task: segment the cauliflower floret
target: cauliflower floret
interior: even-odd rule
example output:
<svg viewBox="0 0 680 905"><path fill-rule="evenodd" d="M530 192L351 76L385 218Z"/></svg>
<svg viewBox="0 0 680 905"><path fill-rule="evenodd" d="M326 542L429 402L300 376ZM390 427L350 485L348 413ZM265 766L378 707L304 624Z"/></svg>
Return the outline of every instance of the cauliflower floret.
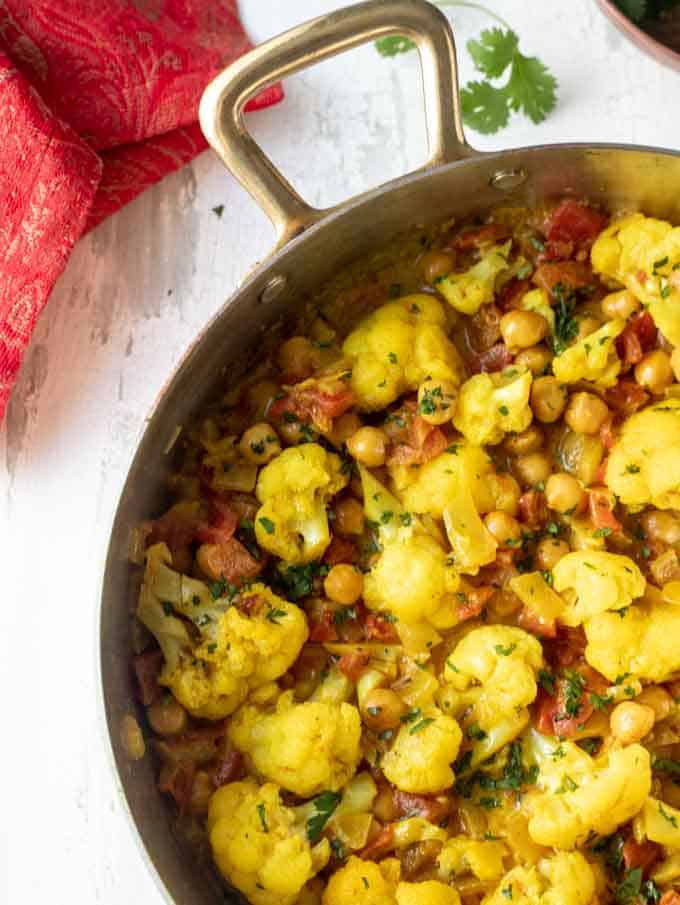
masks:
<svg viewBox="0 0 680 905"><path fill-rule="evenodd" d="M255 535L260 546L290 563L306 563L320 557L331 542L325 505L328 499L340 491L348 483L348 475L343 473L341 458L315 443L309 443L287 449L260 471L255 494L261 504L255 519Z"/></svg>
<svg viewBox="0 0 680 905"><path fill-rule="evenodd" d="M384 756L381 764L385 777L401 791L419 794L433 794L450 787L454 781L454 774L450 764L456 759L462 739L462 733L457 721L435 708L426 708L413 720L401 726L391 749Z"/></svg>
<svg viewBox="0 0 680 905"><path fill-rule="evenodd" d="M607 835L634 816L641 808L651 788L650 753L640 744L632 744L624 748L613 750L595 760L572 742L560 742L560 757L554 757L555 743L533 732L532 738L540 768L537 784L541 791L535 794L530 806L532 811L528 829L532 839L539 844L569 850L583 845L590 834Z"/></svg>
<svg viewBox="0 0 680 905"><path fill-rule="evenodd" d="M645 306L652 316L656 325L673 345L680 345L680 291L674 280L669 280L680 261L680 228L672 227L670 223L636 214L614 223L602 232L592 247L591 256L594 271L627 287Z"/></svg>
<svg viewBox="0 0 680 905"><path fill-rule="evenodd" d="M485 884L497 880L504 872L503 860L508 851L502 841L494 840L476 840L466 836L457 836L446 841L437 859L437 871L442 880L450 882L454 881L456 877L471 873Z"/></svg>
<svg viewBox="0 0 680 905"><path fill-rule="evenodd" d="M499 276L509 270L508 256L513 242L510 240L502 245L495 245L484 249L478 262L462 273L450 273L436 281L436 288L457 311L469 315L475 314L481 306L494 300L496 284Z"/></svg>
<svg viewBox="0 0 680 905"><path fill-rule="evenodd" d="M635 835L660 844L670 849L680 849L680 810L649 796L645 802L642 811L635 819L634 824Z"/></svg>
<svg viewBox="0 0 680 905"><path fill-rule="evenodd" d="M403 882L399 883L396 890L396 905L460 905L460 895L454 888L444 883L434 880L429 880L415 883Z"/></svg>
<svg viewBox="0 0 680 905"><path fill-rule="evenodd" d="M666 681L680 670L680 646L677 640L680 635L680 606L662 601L631 606L621 614L606 612L593 617L584 625L587 641L585 654L587 662L614 683L619 676L626 675L645 681L657 683Z"/></svg>
<svg viewBox="0 0 680 905"><path fill-rule="evenodd" d="M650 503L659 508L680 508L680 399L669 398L630 416L623 424L621 432L610 454L606 470L606 484L626 506L641 506Z"/></svg>
<svg viewBox="0 0 680 905"><path fill-rule="evenodd" d="M553 588L562 594L567 605L559 618L566 626L575 627L603 611L625 609L634 599L644 595L646 582L637 565L628 556L592 550L582 550L568 553L553 567Z"/></svg>
<svg viewBox="0 0 680 905"><path fill-rule="evenodd" d="M496 508L498 495L496 491L497 477L492 460L484 448L465 442L460 442L452 445L449 449L419 467L409 467L406 474L407 482L397 488L407 510L421 514L427 513L435 518L442 518L444 509L450 504L455 504L462 485L468 485L478 512L488 512Z"/></svg>
<svg viewBox="0 0 680 905"><path fill-rule="evenodd" d="M520 628L500 625L492 625L473 629L460 641L446 660L442 679L447 685L441 689L439 704L444 711L458 717L464 714L466 725L476 724L478 738L473 745L470 766L474 767L513 740L526 726L529 720L528 705L535 699L537 692L535 674L543 666L542 649L538 640Z"/></svg>
<svg viewBox="0 0 680 905"><path fill-rule="evenodd" d="M386 859L378 863L363 860L355 856L351 856L344 866L331 875L322 898L323 905L377 905L389 905L395 901L396 890L400 874L400 862L395 858Z"/></svg>
<svg viewBox="0 0 680 905"><path fill-rule="evenodd" d="M326 789L338 790L354 775L360 756L361 721L357 709L349 703L309 702L294 704L292 691L284 693L279 699L274 713L265 713L251 705L245 705L232 718L229 728L229 738L237 749L249 756L255 769L267 779L303 797L315 795Z"/></svg>
<svg viewBox="0 0 680 905"><path fill-rule="evenodd" d="M506 905L510 901L515 905L593 905L596 889L596 878L592 868L583 856L577 852L571 853L559 852L552 856L541 860L537 865L528 868L519 866L514 868L504 876L493 893L483 899L482 905Z"/></svg>
<svg viewBox="0 0 680 905"><path fill-rule="evenodd" d="M531 372L511 368L499 373L481 373L470 378L461 387L453 420L454 425L472 444L483 445L499 443L507 432L521 432L531 424L532 416L529 400L532 378Z"/></svg>
<svg viewBox="0 0 680 905"><path fill-rule="evenodd" d="M450 381L457 385L463 377L464 369L459 353L445 334L446 318L442 305L431 295L414 294L383 305L367 317L352 331L343 344L343 354L353 360L351 385L358 407L365 411L376 411L384 408L406 391L415 389L427 378Z"/></svg>
<svg viewBox="0 0 680 905"><path fill-rule="evenodd" d="M258 583L241 592L235 602L226 597L215 599L204 582L179 573L170 568L171 554L165 544L155 544L147 550L147 563L137 609L137 618L154 634L163 652L165 663L158 681L170 688L181 704L195 716L211 719L220 719L232 713L244 700L250 690L280 677L295 661L308 635L306 617L300 609L277 596L267 587ZM192 621L199 633L197 639L190 636L186 626L172 611Z"/></svg>
<svg viewBox="0 0 680 905"><path fill-rule="evenodd" d="M625 329L625 321L619 318L609 321L597 330L576 342L559 355L554 358L552 364L554 376L560 381L568 384L584 380L591 381L604 388L613 386L621 368L621 363L616 353L615 339Z"/></svg>
<svg viewBox="0 0 680 905"><path fill-rule="evenodd" d="M214 859L219 870L229 882L243 893L253 905L293 905L306 882L325 866L331 853L327 838L312 847L306 837L304 824L297 823L295 811L281 804L278 787L270 782L260 787L251 780L224 785L215 792L210 801L208 815L208 832Z"/></svg>

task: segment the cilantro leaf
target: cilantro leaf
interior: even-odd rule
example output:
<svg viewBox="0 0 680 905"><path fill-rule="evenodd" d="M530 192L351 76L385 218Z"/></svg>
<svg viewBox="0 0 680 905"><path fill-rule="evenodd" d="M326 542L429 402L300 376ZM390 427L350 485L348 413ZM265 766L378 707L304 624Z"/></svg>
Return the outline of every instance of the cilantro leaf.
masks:
<svg viewBox="0 0 680 905"><path fill-rule="evenodd" d="M647 13L647 4L646 0L614 0L617 7L629 18L634 22L639 23L644 19Z"/></svg>
<svg viewBox="0 0 680 905"><path fill-rule="evenodd" d="M467 42L467 48L478 70L490 79L500 77L508 66L512 63L514 56L518 49L519 38L514 31L510 30L505 31L497 27L482 31L479 41L472 39Z"/></svg>
<svg viewBox="0 0 680 905"><path fill-rule="evenodd" d="M526 57L518 52L514 55L510 78L505 89L512 110L524 112L532 121L537 124L543 121L556 105L556 95L557 81L537 57Z"/></svg>
<svg viewBox="0 0 680 905"><path fill-rule="evenodd" d="M324 791L317 796L313 801L315 812L307 821L306 830L309 841L312 845L316 844L320 839L323 829L337 807L342 797L341 793L330 791Z"/></svg>
<svg viewBox="0 0 680 905"><path fill-rule="evenodd" d="M630 905L635 902L640 892L642 877L642 869L638 867L627 872L622 883L620 883L615 892L615 899L618 905Z"/></svg>
<svg viewBox="0 0 680 905"><path fill-rule="evenodd" d="M374 43L376 49L383 57L392 57L409 51L415 48L416 44L408 37L401 35L391 35L378 39Z"/></svg>
<svg viewBox="0 0 680 905"><path fill-rule="evenodd" d="M509 119L509 111L506 97L503 90L495 88L488 81L478 82L473 81L468 83L461 89L460 96L462 113L465 124L483 134L491 134L506 126Z"/></svg>

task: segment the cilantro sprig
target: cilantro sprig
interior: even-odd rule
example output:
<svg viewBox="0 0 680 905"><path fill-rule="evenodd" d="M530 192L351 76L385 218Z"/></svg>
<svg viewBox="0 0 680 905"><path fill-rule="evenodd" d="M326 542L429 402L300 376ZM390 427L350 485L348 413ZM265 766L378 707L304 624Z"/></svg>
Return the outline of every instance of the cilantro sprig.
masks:
<svg viewBox="0 0 680 905"><path fill-rule="evenodd" d="M466 7L482 11L498 22L498 26L482 31L478 39L467 41L467 49L477 69L485 78L468 82L461 90L461 103L463 120L467 126L484 134L495 133L508 124L511 112L521 112L535 123L541 123L557 104L557 81L540 59L526 56L520 51L518 34L503 19L482 5L461 0L434 0L441 6ZM391 57L412 50L416 45L410 38L397 35L380 39L374 43L380 55Z"/></svg>
<svg viewBox="0 0 680 905"><path fill-rule="evenodd" d="M321 793L313 800L314 812L307 821L306 828L307 835L309 840L312 845L316 844L319 840L326 824L339 804L342 797L341 793L328 790Z"/></svg>

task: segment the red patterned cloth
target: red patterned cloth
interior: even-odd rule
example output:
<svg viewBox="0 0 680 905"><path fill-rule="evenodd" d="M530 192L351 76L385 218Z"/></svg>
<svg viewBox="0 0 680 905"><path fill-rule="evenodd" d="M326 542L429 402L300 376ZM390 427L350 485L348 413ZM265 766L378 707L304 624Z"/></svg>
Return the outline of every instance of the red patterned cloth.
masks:
<svg viewBox="0 0 680 905"><path fill-rule="evenodd" d="M217 72L251 46L238 17L236 0L0 0L0 419L35 323L78 237L161 178L186 163L207 146L196 121L198 100L205 85ZM279 101L283 95L279 85L267 89L250 103L247 109L256 109Z"/></svg>

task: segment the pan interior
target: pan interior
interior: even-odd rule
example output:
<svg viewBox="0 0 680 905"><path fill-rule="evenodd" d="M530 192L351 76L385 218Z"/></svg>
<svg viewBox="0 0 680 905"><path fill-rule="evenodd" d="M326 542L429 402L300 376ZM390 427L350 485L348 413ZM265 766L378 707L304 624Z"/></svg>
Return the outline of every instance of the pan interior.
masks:
<svg viewBox="0 0 680 905"><path fill-rule="evenodd" d="M265 346L293 326L303 308L334 276L354 262L381 252L401 234L451 218L460 219L483 213L497 205L533 206L557 196L587 197L612 209L640 209L653 216L680 223L680 154L664 151L608 146L564 146L532 148L481 156L402 179L375 190L335 212L273 256L249 278L198 337L160 397L132 463L114 521L103 584L100 649L104 704L113 753L126 803L144 848L167 896L178 905L212 905L241 899L234 893L230 897L209 869L202 870L193 856L183 852L173 832L171 811L157 790L150 756L132 764L120 741L120 720L136 708L129 667L131 649L129 603L139 571L127 561L130 527L160 511L165 496L164 481L173 459L166 451L181 428L209 401L217 386L225 387L262 359Z"/></svg>

